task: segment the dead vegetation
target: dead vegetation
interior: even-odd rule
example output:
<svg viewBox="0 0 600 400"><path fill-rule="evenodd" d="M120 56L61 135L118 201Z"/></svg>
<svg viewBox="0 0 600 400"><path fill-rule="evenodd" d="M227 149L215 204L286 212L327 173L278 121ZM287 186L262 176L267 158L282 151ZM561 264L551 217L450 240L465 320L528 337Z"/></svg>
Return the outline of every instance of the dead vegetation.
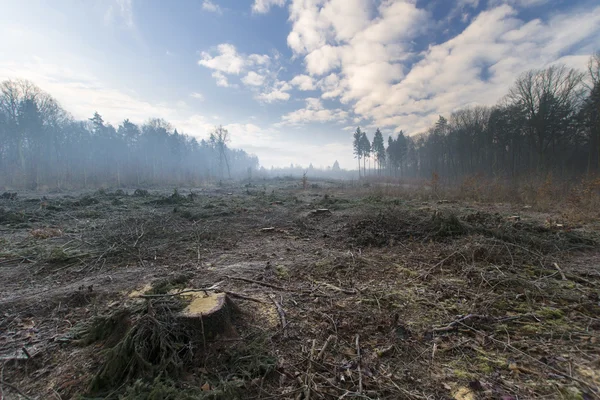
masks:
<svg viewBox="0 0 600 400"><path fill-rule="evenodd" d="M591 399L600 397L600 319L598 234L593 221L585 225L520 206L485 205L468 202L413 199L375 192L357 196L355 189L320 181L318 189L281 189L287 182L270 182L270 186L248 195L249 188L222 188L185 194L181 191L132 195L108 191L88 195L99 202L63 196L48 199L48 209L37 211L38 204L23 197L0 202L0 209L29 216L26 227L11 223L1 225L0 275L7 285L0 290L0 305L4 313L0 322L0 354L4 363L2 388L6 394L20 391L32 398L60 398L169 399L244 399L249 398L332 399L347 398L396 399L400 398L509 399L532 398ZM192 292L203 298L214 293L235 303L232 310L212 321L184 318L180 315L193 299L188 290L203 288ZM78 216L76 212L97 213L95 218Z"/></svg>
<svg viewBox="0 0 600 400"><path fill-rule="evenodd" d="M530 221L521 221L520 217L504 217L481 212L467 213L459 217L456 212L425 209L410 210L402 207L388 207L369 217L361 216L348 226L348 231L343 234L357 246L386 246L395 241L415 240L424 242L429 241L441 241L467 235L479 235L500 241L512 246L524 246L528 249L543 253L561 252L596 247L598 243L594 235L582 233L565 226L546 226Z"/></svg>

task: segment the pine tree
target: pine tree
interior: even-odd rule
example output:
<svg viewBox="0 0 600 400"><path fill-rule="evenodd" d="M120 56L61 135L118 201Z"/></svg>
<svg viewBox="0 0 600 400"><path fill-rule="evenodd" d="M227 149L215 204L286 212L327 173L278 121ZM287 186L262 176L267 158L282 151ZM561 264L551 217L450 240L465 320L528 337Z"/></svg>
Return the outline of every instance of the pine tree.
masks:
<svg viewBox="0 0 600 400"><path fill-rule="evenodd" d="M377 128L373 140L372 148L373 146L373 151L376 157L379 171L379 173L381 172L382 164L385 162L386 154L383 136L379 128Z"/></svg>
<svg viewBox="0 0 600 400"><path fill-rule="evenodd" d="M359 180L361 175L360 170L360 161L363 154L362 136L363 134L359 126L357 128L353 136L354 139L353 144L353 148L354 154L358 161L358 164Z"/></svg>

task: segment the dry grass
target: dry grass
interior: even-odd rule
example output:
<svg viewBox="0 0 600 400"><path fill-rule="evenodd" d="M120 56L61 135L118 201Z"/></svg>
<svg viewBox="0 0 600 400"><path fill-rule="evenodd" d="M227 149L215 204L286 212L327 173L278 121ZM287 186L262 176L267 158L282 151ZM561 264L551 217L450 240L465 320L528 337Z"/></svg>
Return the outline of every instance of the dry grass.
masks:
<svg viewBox="0 0 600 400"><path fill-rule="evenodd" d="M600 177L585 177L568 180L561 180L554 178L551 174L540 178L530 178L513 181L502 179L491 179L478 175L470 176L463 179L458 183L443 182L435 173L431 179L396 179L377 177L371 178L367 181L355 182L347 186L346 193L350 193L360 196L368 196L385 198L418 199L425 201L465 201L483 203L506 203L518 206L530 207L534 211L558 214L572 222L587 222L600 219Z"/></svg>

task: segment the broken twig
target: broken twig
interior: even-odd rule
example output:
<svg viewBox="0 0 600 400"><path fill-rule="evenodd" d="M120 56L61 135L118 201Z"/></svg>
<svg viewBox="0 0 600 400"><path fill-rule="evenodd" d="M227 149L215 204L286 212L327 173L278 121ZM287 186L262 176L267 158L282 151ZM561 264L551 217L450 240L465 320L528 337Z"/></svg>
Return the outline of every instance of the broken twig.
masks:
<svg viewBox="0 0 600 400"><path fill-rule="evenodd" d="M322 285L337 292L340 292L346 294L353 295L357 294L357 290L355 289L349 289L341 288L330 283L317 281L312 281L317 284Z"/></svg>
<svg viewBox="0 0 600 400"><path fill-rule="evenodd" d="M338 338L334 335L330 335L325 342L323 346L317 356L317 361L321 362L324 356L325 352L332 341L336 340Z"/></svg>
<svg viewBox="0 0 600 400"><path fill-rule="evenodd" d="M568 280L567 279L567 278L562 270L559 265L555 262L553 265L557 270L561 276L561 279L564 281Z"/></svg>
<svg viewBox="0 0 600 400"><path fill-rule="evenodd" d="M358 393L362 395L363 389L362 379L361 362L361 355L359 339L359 335L357 333L355 341L357 355L358 359L357 364L357 369L359 376L359 380L358 385L359 385L358 389Z"/></svg>
<svg viewBox="0 0 600 400"><path fill-rule="evenodd" d="M260 299L244 295L235 292L227 291L221 291L231 297L232 297L255 302L260 303L264 303L264 301Z"/></svg>
<svg viewBox="0 0 600 400"><path fill-rule="evenodd" d="M26 399L29 400L33 400L33 398L27 395L21 390L18 387L3 380L0 380L0 385L8 387L15 391L20 395Z"/></svg>
<svg viewBox="0 0 600 400"><path fill-rule="evenodd" d="M272 284L251 279L242 277L230 276L226 276L227 279L237 280L244 281L249 283L253 283L268 287L279 290L284 291L288 290L284 288L283 287Z"/></svg>
<svg viewBox="0 0 600 400"><path fill-rule="evenodd" d="M281 304L276 301L274 297L275 296L269 296L269 297L274 304L277 310L282 328L284 338L287 337L287 330L286 332L287 323L285 315L285 312Z"/></svg>
<svg viewBox="0 0 600 400"><path fill-rule="evenodd" d="M445 332L449 331L454 330L458 327L459 324L463 324L466 321L472 319L484 319L488 318L487 316L475 314L469 314L465 316L463 316L452 322L446 326L432 329L433 332Z"/></svg>
<svg viewBox="0 0 600 400"><path fill-rule="evenodd" d="M305 385L306 383L305 394L305 400L310 400L311 391L312 375L312 369L314 356L316 345L316 339L313 339L311 348L310 353L306 374L306 380Z"/></svg>

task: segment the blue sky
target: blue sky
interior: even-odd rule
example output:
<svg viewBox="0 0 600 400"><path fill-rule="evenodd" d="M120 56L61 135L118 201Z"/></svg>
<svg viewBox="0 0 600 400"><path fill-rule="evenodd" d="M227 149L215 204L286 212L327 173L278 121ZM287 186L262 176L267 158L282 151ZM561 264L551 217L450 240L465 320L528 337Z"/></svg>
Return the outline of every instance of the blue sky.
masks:
<svg viewBox="0 0 600 400"><path fill-rule="evenodd" d="M354 167L351 150L352 132L359 124L371 135L378 126L388 136L403 130L411 135L422 132L441 114L446 115L465 105L497 103L522 71L559 62L583 70L591 53L600 49L600 6L595 1L581 0L212 0L12 0L0 0L0 79L26 78L50 93L77 118L87 118L97 111L116 126L125 118L141 123L152 117L165 118L181 131L199 137L206 137L214 126L222 123L232 134L232 145L257 154L265 167L294 164L324 166L339 160L342 167Z"/></svg>

